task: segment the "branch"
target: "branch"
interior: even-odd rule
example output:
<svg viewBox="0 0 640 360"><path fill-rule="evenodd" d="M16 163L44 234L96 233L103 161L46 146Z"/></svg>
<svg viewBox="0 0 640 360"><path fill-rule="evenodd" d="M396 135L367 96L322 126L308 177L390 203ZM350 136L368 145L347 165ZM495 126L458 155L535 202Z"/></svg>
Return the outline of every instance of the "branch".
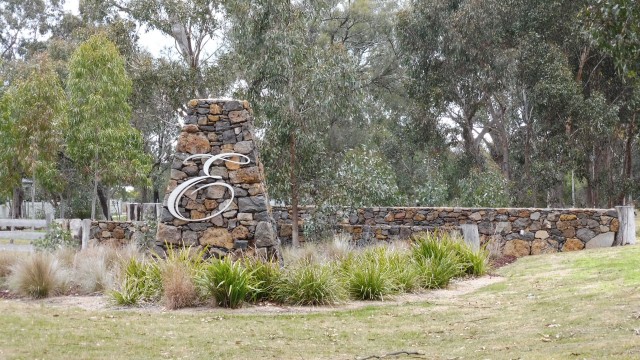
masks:
<svg viewBox="0 0 640 360"><path fill-rule="evenodd" d="M415 351L403 351L405 350L401 351L394 352L379 356L377 355L373 355L366 357L361 358L357 358L357 360L379 359L381 359L386 358L392 356L404 355L408 355L425 356L425 353Z"/></svg>

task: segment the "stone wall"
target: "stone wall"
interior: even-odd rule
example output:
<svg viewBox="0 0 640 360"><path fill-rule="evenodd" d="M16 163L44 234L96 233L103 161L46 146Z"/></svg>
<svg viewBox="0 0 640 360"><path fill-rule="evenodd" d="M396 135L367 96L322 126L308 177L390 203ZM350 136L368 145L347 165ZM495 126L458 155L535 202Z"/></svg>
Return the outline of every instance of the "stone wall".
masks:
<svg viewBox="0 0 640 360"><path fill-rule="evenodd" d="M89 238L89 245L108 245L116 247L126 245L131 242L139 244L145 244L151 242L150 239L155 239L155 228L147 222L139 221L91 221L91 228Z"/></svg>
<svg viewBox="0 0 640 360"><path fill-rule="evenodd" d="M205 99L189 101L184 125L178 138L170 179L157 232L157 244L197 246L207 247L212 255L221 256L238 250L252 251L271 256L277 254L279 245L265 187L263 170L254 138L252 112L247 101ZM205 178L200 185L222 182L233 187L235 195L228 208L221 214L205 221L200 220L224 209L231 197L230 191L223 186L212 186L193 193L189 190L178 204L178 212L191 221L185 221L173 216L168 209L167 202L170 193L182 183L197 177ZM206 158L186 161L188 156L198 154L218 155L225 153L234 153L246 156L250 161L246 164L217 160L210 168L210 175L218 176L222 179L206 178L203 167ZM243 158L236 156L233 160L242 162Z"/></svg>
<svg viewBox="0 0 640 360"><path fill-rule="evenodd" d="M462 224L477 224L482 244L486 244L496 255L506 255L521 256L562 251L572 251L595 247L611 247L620 226L617 211L613 209L547 209L513 208L493 209L459 208L373 207L351 210L343 209L331 217L337 231L349 235L354 242L363 242L405 239L415 233L436 228L453 229ZM279 236L283 243L291 243L291 220L290 208L282 207L274 207L274 218L277 223ZM301 225L310 218L314 207L300 208Z"/></svg>

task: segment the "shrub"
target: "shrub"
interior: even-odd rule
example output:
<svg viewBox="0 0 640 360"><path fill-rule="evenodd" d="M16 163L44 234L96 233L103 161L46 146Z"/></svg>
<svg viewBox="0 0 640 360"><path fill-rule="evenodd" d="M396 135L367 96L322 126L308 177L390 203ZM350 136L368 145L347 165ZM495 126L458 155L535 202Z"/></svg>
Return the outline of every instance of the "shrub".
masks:
<svg viewBox="0 0 640 360"><path fill-rule="evenodd" d="M234 262L228 257L223 260L216 260L205 266L200 275L196 278L196 282L205 296L213 298L219 306L231 308L237 308L241 306L249 293L250 289L249 285L251 274L240 262Z"/></svg>
<svg viewBox="0 0 640 360"><path fill-rule="evenodd" d="M130 258L125 268L122 281L119 290L113 290L110 294L115 303L119 305L136 305L143 301L158 301L162 292L162 278L159 264L155 261L147 262L139 260L135 258Z"/></svg>
<svg viewBox="0 0 640 360"><path fill-rule="evenodd" d="M346 293L343 285L336 273L336 267L334 263L325 264L321 264L306 262L302 262L292 266L285 270L282 277L276 286L274 296L277 301L297 305L324 305L333 304L341 301L346 298Z"/></svg>
<svg viewBox="0 0 640 360"><path fill-rule="evenodd" d="M198 297L197 291L192 278L191 270L184 263L174 262L168 262L164 267L162 277L163 296L162 297L164 304L168 309L175 309L193 306L197 303Z"/></svg>
<svg viewBox="0 0 640 360"><path fill-rule="evenodd" d="M278 282L282 274L279 264L272 262L267 262L254 258L245 258L243 261L243 266L248 270L251 275L249 281L249 292L247 296L247 300L253 302L274 300L273 293Z"/></svg>
<svg viewBox="0 0 640 360"><path fill-rule="evenodd" d="M11 267L11 274L9 275L8 282L11 289L19 294L35 298L42 298L50 296L60 290L64 285L64 274L55 257L48 253L36 253L19 260Z"/></svg>
<svg viewBox="0 0 640 360"><path fill-rule="evenodd" d="M64 230L61 225L55 222L52 222L49 227L49 229L45 236L42 238L31 241L33 246L37 251L54 251L57 249L66 247L71 248L77 248L79 244L72 238L71 234L68 230Z"/></svg>

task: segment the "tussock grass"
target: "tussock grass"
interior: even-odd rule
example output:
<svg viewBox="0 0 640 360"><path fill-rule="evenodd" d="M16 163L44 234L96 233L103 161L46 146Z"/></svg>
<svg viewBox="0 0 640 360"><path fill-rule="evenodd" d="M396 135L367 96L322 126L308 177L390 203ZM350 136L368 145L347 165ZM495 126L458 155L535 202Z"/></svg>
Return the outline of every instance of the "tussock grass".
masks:
<svg viewBox="0 0 640 360"><path fill-rule="evenodd" d="M75 253L73 260L72 282L75 286L75 290L80 294L89 294L102 293L113 289L115 283L117 270L115 261L116 257L116 251L110 247L101 246L88 248Z"/></svg>
<svg viewBox="0 0 640 360"><path fill-rule="evenodd" d="M251 275L249 281L249 292L247 295L247 301L251 302L270 301L275 300L274 293L276 286L281 279L282 273L280 266L274 262L267 262L254 258L249 257L242 260L242 264L248 271Z"/></svg>
<svg viewBox="0 0 640 360"><path fill-rule="evenodd" d="M322 264L306 261L302 261L285 269L280 280L277 284L274 291L274 296L277 301L288 304L299 305L329 305L338 303L344 301L347 296L346 290L344 284L340 279L338 272L338 267L333 263Z"/></svg>
<svg viewBox="0 0 640 360"><path fill-rule="evenodd" d="M18 260L11 268L11 273L8 278L9 287L18 294L34 298L42 298L50 296L63 289L65 285L65 276L64 271L60 266L58 261L52 254L37 252Z"/></svg>
<svg viewBox="0 0 640 360"><path fill-rule="evenodd" d="M189 247L168 248L166 261L161 262L162 280L162 301L167 309L171 310L181 308L195 306L199 301L198 293L194 278L203 269L204 265L203 255L204 251L197 251L193 248Z"/></svg>
<svg viewBox="0 0 640 360"><path fill-rule="evenodd" d="M385 297L397 292L396 282L394 282L396 269L390 260L390 256L391 250L386 246L375 246L367 249L350 259L347 266L342 268L346 277L345 282L351 298L361 300L381 300Z"/></svg>
<svg viewBox="0 0 640 360"><path fill-rule="evenodd" d="M111 299L118 305L129 306L138 305L142 302L155 302L160 299L162 292L162 276L160 266L158 262L152 260L148 261L141 260L131 257L125 267L120 286L116 289L110 292Z"/></svg>
<svg viewBox="0 0 640 360"><path fill-rule="evenodd" d="M200 288L203 294L207 297L213 298L218 305L223 307L236 308L241 307L250 292L251 272L238 261L234 262L228 257L223 260L215 260L204 266L203 270L196 279L196 283Z"/></svg>
<svg viewBox="0 0 640 360"><path fill-rule="evenodd" d="M24 257L28 255L28 253L22 252L12 252L6 251L8 252L0 252L0 279L5 278L10 275L12 266L19 260Z"/></svg>
<svg viewBox="0 0 640 360"><path fill-rule="evenodd" d="M162 301L166 308L170 310L193 306L198 303L198 295L196 287L193 281L191 270L183 263L169 263L164 266L162 277L162 284L163 290Z"/></svg>

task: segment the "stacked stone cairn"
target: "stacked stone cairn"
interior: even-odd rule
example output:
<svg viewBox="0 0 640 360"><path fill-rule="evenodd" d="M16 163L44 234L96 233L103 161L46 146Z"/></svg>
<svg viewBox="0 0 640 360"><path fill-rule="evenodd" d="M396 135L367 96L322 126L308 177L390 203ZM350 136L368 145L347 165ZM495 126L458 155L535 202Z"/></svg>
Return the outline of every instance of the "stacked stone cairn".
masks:
<svg viewBox="0 0 640 360"><path fill-rule="evenodd" d="M187 115L179 136L157 234L157 243L161 246L183 246L202 247L211 256L221 257L243 253L252 253L265 258L276 258L279 253L279 244L264 181L264 173L255 142L252 113L248 101L206 99L189 101ZM219 155L225 153L235 153L247 156L250 161L246 164L217 160L210 168L210 176L220 176L221 180L209 178L194 188L208 183L223 182L232 186L235 193L234 199L223 213L205 221L198 221L223 209L231 197L230 191L222 186L211 186L195 192L188 190L178 204L178 211L183 217L197 221L185 221L173 216L166 205L169 194L180 184L192 178L204 176L203 165L206 159L194 159L185 161L190 155L201 154ZM237 155L230 159L239 162L245 161Z"/></svg>

